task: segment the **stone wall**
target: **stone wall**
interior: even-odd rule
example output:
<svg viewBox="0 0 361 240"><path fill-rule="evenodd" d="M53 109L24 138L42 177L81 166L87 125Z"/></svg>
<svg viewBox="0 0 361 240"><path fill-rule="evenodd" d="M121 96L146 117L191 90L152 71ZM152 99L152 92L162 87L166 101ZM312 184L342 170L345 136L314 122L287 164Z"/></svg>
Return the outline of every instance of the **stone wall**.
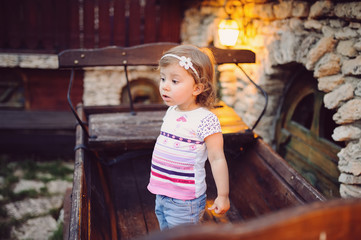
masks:
<svg viewBox="0 0 361 240"><path fill-rule="evenodd" d="M285 66L292 63L300 64L313 73L314 77L318 80L318 90L325 92L324 103L326 108L336 110L333 120L339 125L334 131L332 138L337 141L344 141L347 145L338 154L340 175L339 180L341 184L340 193L342 197L361 196L361 88L361 2L351 2L337 3L337 1L272 1L263 0L250 3L241 3L233 16L242 27L242 34L237 43L236 48L244 48L253 50L256 54L256 64L245 64L244 68L256 83L262 86L269 95L269 104L265 115L257 127L256 132L272 145L274 140L277 111L284 86L290 73ZM228 104L234 107L237 112L249 126L253 125L263 108L264 99L241 72L233 66L221 66L219 69L223 100ZM183 43L206 46L212 43L220 48L216 29L219 21L227 16L222 7L224 1L220 0L211 2L207 0L187 10L182 28L182 39Z"/></svg>
<svg viewBox="0 0 361 240"><path fill-rule="evenodd" d="M121 97L122 89L125 88L127 83L123 67L99 67L95 68L90 68L86 69L84 76L84 93L83 97L84 105L88 106L109 105L119 105L121 102ZM159 72L153 67L138 66L140 67L128 67L128 75L129 81L132 81L140 79L146 79L157 85L159 81Z"/></svg>

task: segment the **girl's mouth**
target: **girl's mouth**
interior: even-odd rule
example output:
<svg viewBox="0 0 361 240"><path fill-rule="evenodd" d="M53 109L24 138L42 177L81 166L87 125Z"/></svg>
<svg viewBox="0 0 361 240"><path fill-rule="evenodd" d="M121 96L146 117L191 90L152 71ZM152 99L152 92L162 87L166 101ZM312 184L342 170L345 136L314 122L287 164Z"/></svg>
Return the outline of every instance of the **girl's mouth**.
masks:
<svg viewBox="0 0 361 240"><path fill-rule="evenodd" d="M162 95L162 97L165 101L166 100L170 99L170 97L166 95Z"/></svg>

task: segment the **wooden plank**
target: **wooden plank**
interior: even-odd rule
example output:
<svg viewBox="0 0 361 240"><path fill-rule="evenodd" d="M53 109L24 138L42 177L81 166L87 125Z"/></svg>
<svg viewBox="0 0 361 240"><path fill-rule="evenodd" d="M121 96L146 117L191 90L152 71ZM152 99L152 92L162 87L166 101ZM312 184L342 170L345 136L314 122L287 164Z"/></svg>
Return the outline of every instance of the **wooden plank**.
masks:
<svg viewBox="0 0 361 240"><path fill-rule="evenodd" d="M83 231L83 227L87 228L87 224L83 222L88 220L82 215L87 213L87 209L83 201L87 196L85 179L84 172L84 167L85 149L80 148L75 151L74 173L73 176L73 184L71 202L71 208L69 230L69 239L79 240L81 239L85 239L85 237L82 238L81 233ZM84 144L84 133L79 125L76 130L76 145L80 145ZM78 114L82 117L82 108L78 108Z"/></svg>
<svg viewBox="0 0 361 240"><path fill-rule="evenodd" d="M94 1L96 0L87 0L86 3L83 4L83 8L84 12L83 11L84 20L83 24L84 28L84 48L94 48L95 41L94 36L95 38L94 19L94 9L95 5Z"/></svg>
<svg viewBox="0 0 361 240"><path fill-rule="evenodd" d="M8 21L7 15L9 10L8 9L8 4L6 4L6 1L0 1L0 48L2 49L6 48L6 47L8 43L8 34L9 30L8 29L8 25L7 21Z"/></svg>
<svg viewBox="0 0 361 240"><path fill-rule="evenodd" d="M75 67L77 68L93 66L112 66L135 65L157 65L159 60L161 57L163 52L177 45L176 44L168 43L153 43L143 45L126 48L120 47L108 47L99 49L91 50L84 50L80 49L76 50L66 50L59 54L59 67L64 68ZM146 58L143 56L147 56Z"/></svg>
<svg viewBox="0 0 361 240"><path fill-rule="evenodd" d="M69 83L68 79L70 78L70 71L66 70L36 69L22 69L22 73L26 76L26 92L25 99L28 101L26 105L28 110L57 111L69 111L69 106L66 97ZM72 90L72 100L74 104L82 101L83 89L83 71L75 71L75 73Z"/></svg>
<svg viewBox="0 0 361 240"><path fill-rule="evenodd" d="M311 184L319 191L328 199L331 199L340 196L339 191L339 187L340 183L331 180L316 170L310 167L310 165L306 163L304 159L300 158L300 155L296 153L293 149L286 147L285 149L286 153L285 153L284 157L289 164L297 171Z"/></svg>
<svg viewBox="0 0 361 240"><path fill-rule="evenodd" d="M41 14L40 7L36 2L32 1L23 1L25 2L23 12L20 14L23 14L23 21L24 32L21 34L25 34L22 36L23 45L25 42L25 46L22 46L22 48L31 49L35 49L38 47L39 41L39 35L41 35L40 26L40 21L38 21L38 16L42 17Z"/></svg>
<svg viewBox="0 0 361 240"><path fill-rule="evenodd" d="M128 24L127 28L128 30L129 31L124 34L128 34L129 38L129 41L127 46L133 46L137 45L142 44L141 39L142 38L141 34L143 34L141 30L142 26L141 17L141 10L140 1L129 1L129 13L128 17L126 14L126 20Z"/></svg>
<svg viewBox="0 0 361 240"><path fill-rule="evenodd" d="M119 1L114 1L114 45L119 46L125 46L125 39L126 37L124 33L125 25L125 1L127 0L117 0Z"/></svg>
<svg viewBox="0 0 361 240"><path fill-rule="evenodd" d="M89 146L93 149L103 150L108 149L126 149L143 147L141 148L152 148L159 134L161 125L165 114L165 110L160 111L138 111L135 116L128 112L122 113L94 114L89 114L89 134L90 132ZM227 106L223 103L220 103L219 107L212 110L219 118L221 125L223 134L230 134L225 141L226 143L231 142L228 140L237 138L237 142L231 144L233 145L236 143L240 144L240 148L254 139L253 133L246 131L248 128L239 116L235 113L233 109Z"/></svg>
<svg viewBox="0 0 361 240"><path fill-rule="evenodd" d="M72 49L77 48L83 47L83 44L82 46L80 36L79 19L79 11L80 5L79 1L70 1L70 12L69 21L70 27L69 40L70 42L68 47Z"/></svg>
<svg viewBox="0 0 361 240"><path fill-rule="evenodd" d="M89 116L93 114L112 113L119 113L130 112L130 108L129 104L118 104L120 105L112 106L86 106L85 105L84 110L87 116ZM134 108L135 112L142 111L166 111L168 107L164 104L140 104L134 103Z"/></svg>
<svg viewBox="0 0 361 240"><path fill-rule="evenodd" d="M159 24L160 26L158 30L159 32L159 37L158 41L175 42L180 42L180 33L182 14L181 1L172 1L160 0L160 19Z"/></svg>
<svg viewBox="0 0 361 240"><path fill-rule="evenodd" d="M77 68L96 66L117 66L130 65L128 66L137 65L158 65L159 60L165 51L173 47L179 45L174 43L164 43L154 43L144 44L126 48L120 47L109 47L93 50L85 49L65 50L59 54L59 68L68 68L70 67ZM211 49L214 53L217 64L230 63L253 63L255 60L255 53L249 50L231 49L220 49L212 47Z"/></svg>
<svg viewBox="0 0 361 240"><path fill-rule="evenodd" d="M71 33L70 28L71 24L70 21L71 17L71 13L69 12L73 11L70 6L72 1L70 0L56 0L54 8L55 8L55 17L54 21L55 27L55 41L54 46L58 53L61 50L68 49L70 46L70 37Z"/></svg>
<svg viewBox="0 0 361 240"><path fill-rule="evenodd" d="M337 164L338 160L336 156L336 160L335 157L337 154L341 149L341 147L337 146L337 145L330 142L322 141L321 140L322 138L315 137L314 134L311 135L309 130L300 125L293 121L291 121L286 125L286 130L288 131L295 137L309 146L316 149L327 158L334 163Z"/></svg>
<svg viewBox="0 0 361 240"><path fill-rule="evenodd" d="M292 206L302 204L302 200L292 193L292 190L282 183L275 173L268 168L253 149L249 149L249 151L245 150L245 154L235 159L228 159L230 172L230 195L232 200L242 217L247 220L273 211Z"/></svg>
<svg viewBox="0 0 361 240"><path fill-rule="evenodd" d="M22 13L22 12L25 8L25 2L20 0L14 0L12 1L6 1L7 5L7 12L6 12L8 28L8 35L9 39L8 40L9 48L16 49L20 48L22 39L25 29L24 17L21 17Z"/></svg>
<svg viewBox="0 0 361 240"><path fill-rule="evenodd" d="M118 146L131 144L142 143L139 147L144 148L144 144L147 143L154 145L156 139L159 135L162 122L165 112L163 111L152 111L148 112L138 112L135 116L130 113L97 114L89 116L89 135L90 133L89 146L92 148L102 148L104 143L114 143Z"/></svg>
<svg viewBox="0 0 361 240"><path fill-rule="evenodd" d="M89 239L118 239L117 222L115 206L114 205L116 204L111 196L112 192L107 180L108 175L105 168L101 163L97 154L92 154L90 153L88 158L84 158L88 161L85 162L87 171L86 172L86 176L88 192L88 202L90 198L90 203L88 211L90 222L90 228Z"/></svg>
<svg viewBox="0 0 361 240"><path fill-rule="evenodd" d="M117 224L119 239L129 239L147 234L147 230L144 218L142 206L138 192L138 188L136 180L134 175L134 171L132 167L132 159L126 157L117 164L115 164L108 168L109 184L112 190L113 200L115 206L117 219Z"/></svg>
<svg viewBox="0 0 361 240"><path fill-rule="evenodd" d="M155 195L154 195L148 191L147 186L149 182L151 165L151 161L152 151L143 151L144 155L132 160L132 167L135 174L136 184L137 182L138 193L140 197L146 228L148 233L159 230L159 226L157 218L155 214Z"/></svg>
<svg viewBox="0 0 361 240"><path fill-rule="evenodd" d="M216 197L217 197L217 190L211 170L211 168L209 162L207 161L205 165L206 171L207 193L206 191L207 196L206 207L202 223L204 224L213 223L234 223L238 222L243 221L243 217L240 214L238 210L233 203L232 199L230 199L230 208L227 213L223 215L217 214L213 211L208 210L208 208L212 206Z"/></svg>
<svg viewBox="0 0 361 240"><path fill-rule="evenodd" d="M74 117L71 112L37 111L21 111L1 110L0 113L1 116L0 121L0 129L5 130L20 130L24 129L31 130L75 130L76 122Z"/></svg>
<svg viewBox="0 0 361 240"><path fill-rule="evenodd" d="M284 180L288 184L307 202L318 201L322 201L326 200L324 196L315 189L294 169L282 158L276 153L275 153L273 149L261 140L258 140L255 146L255 150L262 158L266 163L270 165L272 169L278 173Z"/></svg>
<svg viewBox="0 0 361 240"><path fill-rule="evenodd" d="M156 0L146 0L146 5L144 11L144 17L145 21L144 26L144 43L149 43L156 42L157 40L157 32L158 28L154 28L154 26L158 26L157 24L157 20L159 8L156 4Z"/></svg>
<svg viewBox="0 0 361 240"><path fill-rule="evenodd" d="M255 63L255 53L249 50L239 49L222 49L214 47L209 47L212 52L216 60L217 64L232 63Z"/></svg>
<svg viewBox="0 0 361 240"><path fill-rule="evenodd" d="M39 7L39 12L41 15L39 19L40 19L39 28L39 35L38 37L42 48L47 50L51 50L55 49L55 40L56 32L55 34L56 28L56 24L55 26L56 17L55 0L50 0L42 2L38 7Z"/></svg>
<svg viewBox="0 0 361 240"><path fill-rule="evenodd" d="M361 229L359 225L361 221L361 203L360 199L339 199L331 201L315 203L285 210L275 213L243 223L232 225L218 225L212 224L200 226L185 226L176 228L171 231L158 232L139 239L157 240L161 240L165 239L170 240L188 240L203 239L212 240L231 239L254 240L287 240L296 238L300 240L317 239L326 239L330 240L337 239L358 239L361 234Z"/></svg>
<svg viewBox="0 0 361 240"><path fill-rule="evenodd" d="M112 21L110 14L110 1L108 0L98 0L99 2L98 7L99 5L99 28L98 32L99 42L99 46L97 47L103 47L110 46L111 44L112 31L111 27Z"/></svg>

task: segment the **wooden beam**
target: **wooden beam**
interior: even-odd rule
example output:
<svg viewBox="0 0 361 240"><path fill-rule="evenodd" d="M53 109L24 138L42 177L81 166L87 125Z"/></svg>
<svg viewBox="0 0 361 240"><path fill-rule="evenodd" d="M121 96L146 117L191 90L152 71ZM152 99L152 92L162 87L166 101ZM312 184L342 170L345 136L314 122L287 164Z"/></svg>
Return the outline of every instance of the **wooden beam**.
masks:
<svg viewBox="0 0 361 240"><path fill-rule="evenodd" d="M178 45L177 43L150 43L148 44L144 44L131 47L108 47L96 49L72 49L63 51L59 55L59 68L77 68L101 66L121 66L128 65L126 66L143 65L156 66L164 52ZM222 49L214 47L208 48L213 52L217 64L232 63L255 63L255 53L249 50L237 49Z"/></svg>

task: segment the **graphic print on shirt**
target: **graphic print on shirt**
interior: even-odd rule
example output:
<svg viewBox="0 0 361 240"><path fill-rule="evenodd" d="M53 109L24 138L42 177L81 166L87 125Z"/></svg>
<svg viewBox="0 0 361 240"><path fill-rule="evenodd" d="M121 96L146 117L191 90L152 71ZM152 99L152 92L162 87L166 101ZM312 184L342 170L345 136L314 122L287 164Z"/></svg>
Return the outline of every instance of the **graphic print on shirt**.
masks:
<svg viewBox="0 0 361 240"><path fill-rule="evenodd" d="M180 117L175 121L180 122L187 122L186 115L184 115Z"/></svg>

